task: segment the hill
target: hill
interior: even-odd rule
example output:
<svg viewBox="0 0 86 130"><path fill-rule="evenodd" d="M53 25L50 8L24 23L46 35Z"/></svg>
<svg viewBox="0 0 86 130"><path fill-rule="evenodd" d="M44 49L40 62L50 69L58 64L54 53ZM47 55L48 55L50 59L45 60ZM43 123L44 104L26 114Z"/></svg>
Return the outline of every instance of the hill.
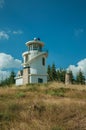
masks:
<svg viewBox="0 0 86 130"><path fill-rule="evenodd" d="M69 85L67 86L61 83L51 82L53 83L43 84L35 84L18 87L13 86L9 88L9 87L0 88L0 130L86 130L86 86L84 85Z"/></svg>

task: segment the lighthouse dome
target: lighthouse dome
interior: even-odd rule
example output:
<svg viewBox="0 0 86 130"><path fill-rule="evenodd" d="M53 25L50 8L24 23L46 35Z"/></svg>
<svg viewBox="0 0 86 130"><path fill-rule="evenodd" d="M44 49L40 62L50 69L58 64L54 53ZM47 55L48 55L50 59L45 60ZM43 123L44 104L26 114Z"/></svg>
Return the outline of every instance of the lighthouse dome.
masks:
<svg viewBox="0 0 86 130"><path fill-rule="evenodd" d="M42 46L43 48L44 44L41 40L40 42L40 38L33 38L35 39L27 42L26 41L26 46L28 46L30 52L31 51L38 50L38 51L42 51Z"/></svg>

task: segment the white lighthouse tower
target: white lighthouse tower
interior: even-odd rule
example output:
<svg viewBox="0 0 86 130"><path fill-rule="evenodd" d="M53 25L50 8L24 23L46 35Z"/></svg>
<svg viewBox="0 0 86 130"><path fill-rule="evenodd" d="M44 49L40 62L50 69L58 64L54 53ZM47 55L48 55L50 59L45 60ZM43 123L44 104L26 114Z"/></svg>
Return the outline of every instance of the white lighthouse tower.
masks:
<svg viewBox="0 0 86 130"><path fill-rule="evenodd" d="M16 78L16 85L26 84L31 83L47 83L47 72L46 63L46 59L48 55L48 53L42 50L44 45L45 44L41 41L40 40L39 38L34 38L34 40L26 42L26 46L28 47L28 51L27 51L22 54L23 58L23 64L22 62L23 68L23 69L22 73L18 73L18 76Z"/></svg>

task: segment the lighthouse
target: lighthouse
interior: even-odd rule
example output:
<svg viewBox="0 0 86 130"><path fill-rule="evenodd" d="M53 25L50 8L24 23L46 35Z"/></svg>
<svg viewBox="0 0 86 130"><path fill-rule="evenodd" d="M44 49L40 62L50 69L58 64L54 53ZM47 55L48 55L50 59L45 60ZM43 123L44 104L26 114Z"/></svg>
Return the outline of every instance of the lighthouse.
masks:
<svg viewBox="0 0 86 130"><path fill-rule="evenodd" d="M16 81L16 85L21 85L31 83L47 83L47 74L46 61L48 54L48 52L47 51L43 51L44 43L38 38L34 38L34 39L25 43L28 49L28 51L27 51L22 54L23 60L22 67L23 65L23 70L18 72L16 79L15 77Z"/></svg>

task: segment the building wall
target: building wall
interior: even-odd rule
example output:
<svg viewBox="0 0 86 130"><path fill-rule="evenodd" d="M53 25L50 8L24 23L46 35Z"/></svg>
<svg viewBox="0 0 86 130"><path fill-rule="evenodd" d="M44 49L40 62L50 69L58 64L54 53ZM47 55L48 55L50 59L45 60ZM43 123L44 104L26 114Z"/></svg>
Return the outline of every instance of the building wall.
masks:
<svg viewBox="0 0 86 130"><path fill-rule="evenodd" d="M30 65L30 74L35 74L42 75L46 75L47 74L46 61L46 57L45 56L39 56L41 57L39 57L35 59L34 60ZM42 58L44 57L45 59L45 65L42 64Z"/></svg>
<svg viewBox="0 0 86 130"><path fill-rule="evenodd" d="M36 50L32 51L34 50L30 51L29 59L30 61L33 57L38 55L39 54L41 53L37 51L39 50L34 51Z"/></svg>
<svg viewBox="0 0 86 130"><path fill-rule="evenodd" d="M31 73L30 79L30 83L38 83L38 79L42 79L43 81L43 83L47 83L47 74L46 61L46 56L45 55L41 55L40 57L35 58L33 62L30 63L30 75ZM45 58L45 65L42 64L42 58Z"/></svg>
<svg viewBox="0 0 86 130"><path fill-rule="evenodd" d="M42 79L43 81L43 83L47 83L47 75L44 76L40 75L31 75L30 78L30 83L39 83L38 80L38 79Z"/></svg>
<svg viewBox="0 0 86 130"><path fill-rule="evenodd" d="M16 79L16 85L18 86L19 85L23 85L23 79L24 78L20 77Z"/></svg>

